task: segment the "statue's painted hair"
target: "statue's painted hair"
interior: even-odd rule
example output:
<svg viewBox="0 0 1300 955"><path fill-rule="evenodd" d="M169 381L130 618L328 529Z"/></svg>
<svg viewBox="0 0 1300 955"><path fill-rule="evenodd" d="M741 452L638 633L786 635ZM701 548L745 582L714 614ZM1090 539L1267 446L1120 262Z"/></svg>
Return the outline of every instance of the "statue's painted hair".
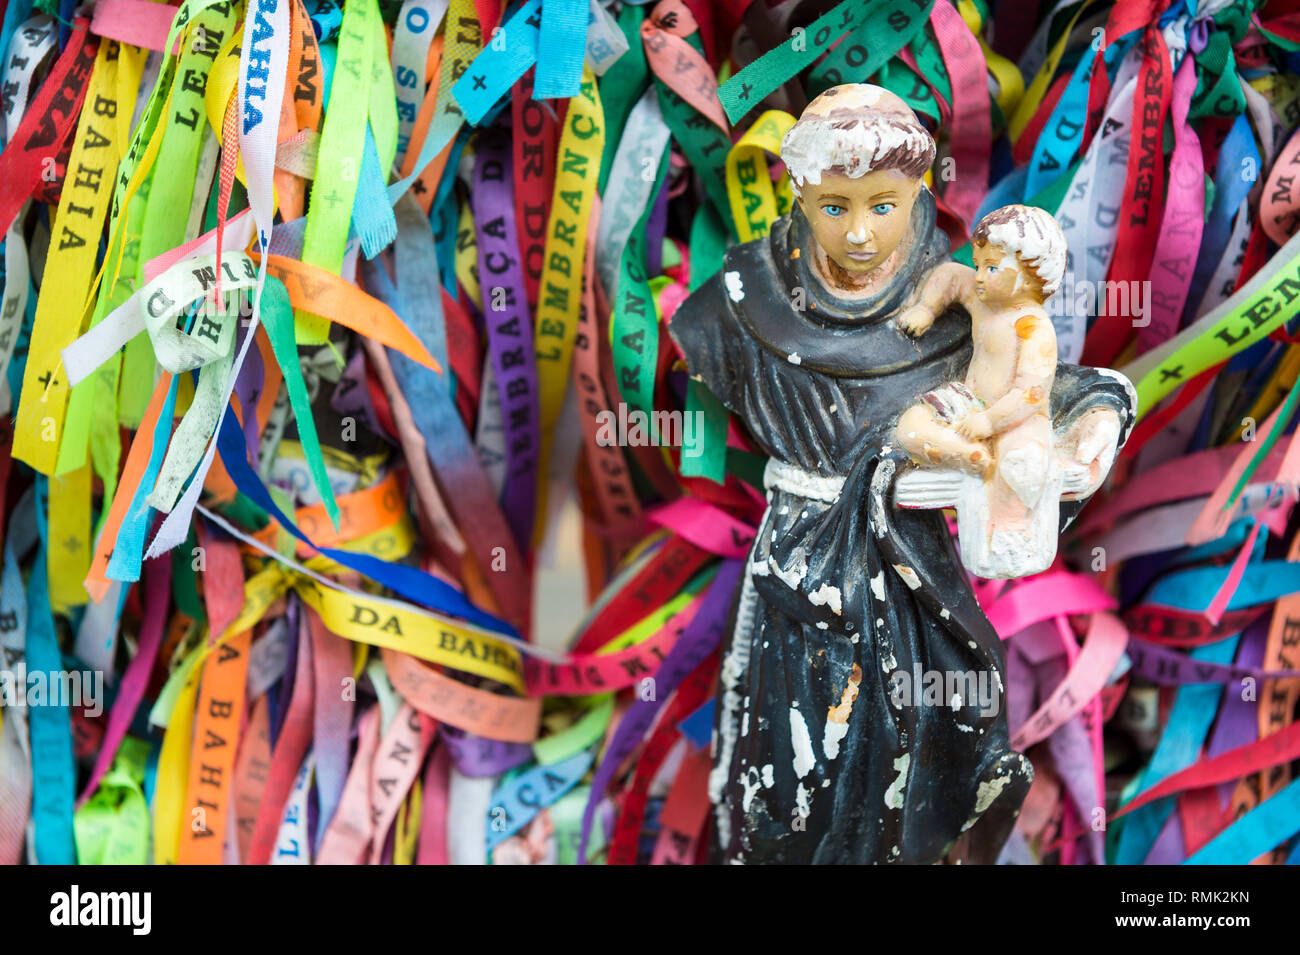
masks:
<svg viewBox="0 0 1300 955"><path fill-rule="evenodd" d="M895 169L910 177L919 179L932 165L935 155L935 141L925 128L896 114L865 108L849 108L800 118L783 137L779 152L790 176L793 193L800 196L805 183L819 184L824 172L832 169L855 179L874 171Z"/></svg>
<svg viewBox="0 0 1300 955"><path fill-rule="evenodd" d="M982 219L972 234L972 245L983 245L987 243L1018 255L1042 282L1044 297L1050 297L1060 288L1066 266L1066 239L1055 217L1044 209L1023 205L1008 205L991 212Z"/></svg>

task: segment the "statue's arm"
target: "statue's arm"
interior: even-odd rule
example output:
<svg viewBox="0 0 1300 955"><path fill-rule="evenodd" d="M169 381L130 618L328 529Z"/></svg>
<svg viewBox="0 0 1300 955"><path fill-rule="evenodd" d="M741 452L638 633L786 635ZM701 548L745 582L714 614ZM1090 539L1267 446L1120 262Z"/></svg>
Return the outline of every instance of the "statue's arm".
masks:
<svg viewBox="0 0 1300 955"><path fill-rule="evenodd" d="M1062 527L1067 523L1104 481L1116 456L1131 432L1136 414L1136 397L1132 384L1120 373L1104 369L1082 367L1059 362L1052 397L1056 454L1068 471L1062 495Z"/></svg>
<svg viewBox="0 0 1300 955"><path fill-rule="evenodd" d="M724 405L733 410L740 399L745 379L745 358L741 331L732 312L721 270L696 290L677 308L669 324L669 333L684 358L688 373L693 379L703 382Z"/></svg>
<svg viewBox="0 0 1300 955"><path fill-rule="evenodd" d="M917 302L902 312L896 321L900 329L912 336L923 334L948 307L954 304L965 304L975 299L974 270L960 263L946 262L933 269L921 285Z"/></svg>

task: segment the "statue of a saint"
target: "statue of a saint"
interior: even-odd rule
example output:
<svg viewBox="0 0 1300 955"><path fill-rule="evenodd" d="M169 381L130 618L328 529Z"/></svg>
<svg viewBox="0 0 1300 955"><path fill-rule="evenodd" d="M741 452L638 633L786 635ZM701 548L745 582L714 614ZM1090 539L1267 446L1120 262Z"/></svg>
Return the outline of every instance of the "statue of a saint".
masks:
<svg viewBox="0 0 1300 955"><path fill-rule="evenodd" d="M813 101L782 141L781 153L799 201L765 238L730 248L721 271L678 309L669 328L692 374L743 420L770 460L765 476L768 505L747 564L723 661L710 785L718 861L753 863L934 863L957 844L966 862L993 862L1009 833L1033 775L1029 762L1009 746L1001 676L1004 658L998 636L980 609L939 507L957 506L960 532L978 533L978 514L962 523L962 502L942 488L997 477L996 440L984 443L995 459L977 470L927 470L897 439L898 419L926 395L963 380L973 359L971 317L959 294L941 296L938 313L925 329L908 327L936 269L951 269L948 237L936 228L936 203L921 179L936 155L933 139L902 100L875 85L846 85L830 89ZM1100 485L1134 418L1132 387L1115 373L1058 363L1047 378L1054 475L1050 505L1063 527ZM905 500L897 499L895 482L912 474L924 482ZM966 431L973 437L988 423L976 420ZM984 413L975 403L956 414Z"/></svg>

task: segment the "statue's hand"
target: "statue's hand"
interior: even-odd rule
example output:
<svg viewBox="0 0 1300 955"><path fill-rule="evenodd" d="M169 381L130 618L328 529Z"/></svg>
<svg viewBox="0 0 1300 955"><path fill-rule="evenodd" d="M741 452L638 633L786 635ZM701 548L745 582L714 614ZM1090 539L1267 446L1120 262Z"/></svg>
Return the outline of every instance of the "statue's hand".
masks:
<svg viewBox="0 0 1300 955"><path fill-rule="evenodd" d="M907 309L898 316L895 321L898 328L903 332L913 337L917 337L925 333L932 325L935 320L935 316L924 304L918 304Z"/></svg>
<svg viewBox="0 0 1300 955"><path fill-rule="evenodd" d="M1119 416L1112 408L1094 408L1081 415L1059 436L1058 449L1059 460L1065 471L1062 498L1073 499L1090 496L1102 485L1116 456L1121 428Z"/></svg>

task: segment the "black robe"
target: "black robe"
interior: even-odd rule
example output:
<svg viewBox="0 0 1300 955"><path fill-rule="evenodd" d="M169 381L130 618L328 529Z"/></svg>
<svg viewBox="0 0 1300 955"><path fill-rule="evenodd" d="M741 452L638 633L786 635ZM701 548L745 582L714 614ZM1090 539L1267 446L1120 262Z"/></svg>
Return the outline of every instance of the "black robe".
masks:
<svg viewBox="0 0 1300 955"><path fill-rule="evenodd" d="M891 319L932 269L949 259L947 237L936 227L933 195L922 188L903 242L906 260L878 296L850 303L829 293L810 269L814 238L798 207L774 224L770 236L728 249L722 270L679 307L669 327L693 374L746 423L755 440L771 458L844 483L840 493L772 487L736 604L721 672L710 784L717 861L756 863L934 863L966 832L991 855L1005 842L1033 775L1027 760L1010 749L1002 689L1003 647L976 600L940 510L897 510L892 503L892 481L910 462L892 436L896 419L926 391L964 377L971 356L970 319L964 308L954 305L915 341L897 331ZM1102 406L1118 411L1123 441L1133 420L1131 388L1118 376L1060 363L1050 401L1057 434L1087 409ZM923 705L919 686L912 706L891 702L891 674L933 671L984 675L997 704ZM1083 502L1061 502L1062 529Z"/></svg>

